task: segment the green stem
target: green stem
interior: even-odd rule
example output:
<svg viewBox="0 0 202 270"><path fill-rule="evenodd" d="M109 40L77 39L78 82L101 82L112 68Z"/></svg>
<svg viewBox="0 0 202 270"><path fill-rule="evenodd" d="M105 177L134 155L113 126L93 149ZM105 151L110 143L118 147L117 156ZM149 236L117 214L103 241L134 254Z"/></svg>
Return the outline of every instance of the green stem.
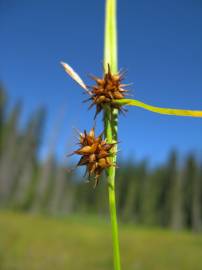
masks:
<svg viewBox="0 0 202 270"><path fill-rule="evenodd" d="M116 28L117 30L116 23L116 0L106 0L105 31L105 35L104 58L104 63L105 71L107 71L107 66L109 63L112 73L118 73L117 62L117 37ZM121 270L120 255L119 246L118 227L116 209L115 184L115 174L116 170L114 166L111 166L107 171L108 184L109 196L109 206L111 219L112 229L113 250L114 256L114 270ZM104 116L105 134L107 142L111 143L112 142L117 142L117 131L118 117L118 113L117 109L113 109L109 106L105 108ZM114 154L112 158L114 165L116 162L116 148Z"/></svg>

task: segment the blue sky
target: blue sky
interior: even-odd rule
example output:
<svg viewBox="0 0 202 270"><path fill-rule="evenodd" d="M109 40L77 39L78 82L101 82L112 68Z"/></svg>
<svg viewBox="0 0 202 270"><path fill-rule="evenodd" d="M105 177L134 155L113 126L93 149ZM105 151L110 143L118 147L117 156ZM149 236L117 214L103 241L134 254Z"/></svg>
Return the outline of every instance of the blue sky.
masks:
<svg viewBox="0 0 202 270"><path fill-rule="evenodd" d="M45 137L42 147L42 155L46 154L51 134L53 134L58 118L63 114L56 146L58 158L63 159L66 152L71 148L74 134L71 128L76 127L81 130L91 128L94 111L87 111L87 106L81 103L84 98L82 91L64 72L59 64L61 60L68 62L81 76L87 84L92 84L87 74L101 75L102 71L104 20L104 1L81 0L77 1L21 0L16 1L0 0L0 78L8 92L11 104L13 104L21 98L24 102L22 124L39 105L47 106L48 114L45 130ZM131 89L135 98L150 104L175 108L202 109L202 4L200 0L167 1L161 0L144 0L140 1L118 0L118 21L119 67L128 69L126 82L133 83ZM190 151L195 152L200 158L202 147L201 139L202 131L202 119L181 118L154 114L140 109L130 107L126 117L120 116L119 132L120 150L120 155L124 157L132 157L138 160L148 157L153 165L164 161L171 149L177 149L182 157ZM101 115L96 121L101 122ZM101 129L100 123L97 129Z"/></svg>

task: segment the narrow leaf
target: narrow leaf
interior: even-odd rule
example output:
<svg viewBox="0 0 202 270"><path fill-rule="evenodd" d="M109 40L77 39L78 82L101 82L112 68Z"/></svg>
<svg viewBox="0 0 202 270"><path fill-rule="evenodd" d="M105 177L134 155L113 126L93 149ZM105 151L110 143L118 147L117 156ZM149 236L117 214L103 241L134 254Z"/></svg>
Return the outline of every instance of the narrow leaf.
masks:
<svg viewBox="0 0 202 270"><path fill-rule="evenodd" d="M119 105L124 105L140 107L153 112L161 114L172 115L180 116L197 117L202 117L202 111L192 110L173 109L171 108L163 108L149 105L137 100L127 99L122 99L120 100L113 100L113 103L115 103Z"/></svg>

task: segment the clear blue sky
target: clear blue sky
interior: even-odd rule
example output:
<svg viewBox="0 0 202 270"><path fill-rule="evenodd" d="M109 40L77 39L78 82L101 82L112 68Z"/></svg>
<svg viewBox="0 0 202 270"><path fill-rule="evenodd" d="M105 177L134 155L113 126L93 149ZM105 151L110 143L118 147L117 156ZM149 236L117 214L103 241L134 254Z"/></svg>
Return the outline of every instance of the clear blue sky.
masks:
<svg viewBox="0 0 202 270"><path fill-rule="evenodd" d="M87 110L85 105L80 102L84 99L82 91L64 72L59 64L60 60L68 61L88 84L92 84L86 73L101 75L102 71L101 65L103 56L104 1L81 0L77 1L23 0L14 1L0 0L0 79L4 84L8 92L12 104L21 98L24 102L23 117L22 122L26 121L28 115L40 105L45 105L48 110L48 119L45 131L45 138L42 149L43 155L46 151L50 135L53 131L53 125L61 111L61 106L66 108L57 145L57 155L62 158L72 143L73 132L71 127L84 128L90 128L94 112ZM119 67L127 68L128 72L126 82L133 82L131 88L135 98L150 104L171 107L193 109L202 109L202 2L198 0L169 1L161 0L144 0L140 1L118 0ZM120 116L119 135L121 155L125 157L131 156L139 160L148 156L153 164L163 162L172 148L178 149L182 156L193 150L197 155L201 157L202 143L202 119L181 118L159 115L136 108L130 108L126 117Z"/></svg>

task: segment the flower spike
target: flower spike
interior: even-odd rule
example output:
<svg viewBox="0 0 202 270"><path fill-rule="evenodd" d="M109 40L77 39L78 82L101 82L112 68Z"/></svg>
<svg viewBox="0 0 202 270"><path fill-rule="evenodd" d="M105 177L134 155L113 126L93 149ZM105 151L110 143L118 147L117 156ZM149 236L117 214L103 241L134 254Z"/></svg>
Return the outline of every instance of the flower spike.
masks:
<svg viewBox="0 0 202 270"><path fill-rule="evenodd" d="M115 143L110 143L112 144L107 143L103 138L103 131L97 138L95 135L95 131L94 126L90 131L88 134L85 129L83 133L80 133L79 143L80 147L72 153L70 155L76 154L77 155L81 156L80 159L77 164L76 167L82 166L86 166L86 172L89 176L89 180L92 175L94 177L95 181L94 187L96 187L99 181L99 179L103 171L111 166L115 166L115 165L111 160L111 156L113 155L112 150L113 146L114 148Z"/></svg>
<svg viewBox="0 0 202 270"><path fill-rule="evenodd" d="M123 99L126 95L126 93L129 90L123 89L124 85L122 84L123 76L124 72L120 72L116 74L112 74L111 69L109 63L107 66L107 71L102 78L97 77L95 76L91 76L91 77L96 83L95 85L91 87L91 91L92 95L90 99L92 102L89 107L90 108L94 106L95 104L96 108L96 112L95 117L103 110L105 105L109 105L111 108L115 108L124 113L124 109L120 106L118 104L112 103L112 100L119 100Z"/></svg>
<svg viewBox="0 0 202 270"><path fill-rule="evenodd" d="M97 84L91 87L87 86L76 72L67 63L61 62L61 63L68 75L82 87L90 96L91 97L85 100L84 99L84 103L88 101L92 101L93 102L89 105L88 109L91 109L95 104L96 108L96 112L94 118L95 119L98 114L103 110L105 105L109 105L111 108L115 108L119 110L119 111L123 113L127 111L123 108L117 104L112 102L113 99L118 100L120 100L124 98L127 94L128 90L124 89L123 87L127 86L127 84L122 84L122 80L124 79L124 75L126 71L121 71L116 74L112 74L111 69L109 63L107 66L107 71L104 75L103 78L99 78L93 75L90 75L91 79L95 81L96 83Z"/></svg>

